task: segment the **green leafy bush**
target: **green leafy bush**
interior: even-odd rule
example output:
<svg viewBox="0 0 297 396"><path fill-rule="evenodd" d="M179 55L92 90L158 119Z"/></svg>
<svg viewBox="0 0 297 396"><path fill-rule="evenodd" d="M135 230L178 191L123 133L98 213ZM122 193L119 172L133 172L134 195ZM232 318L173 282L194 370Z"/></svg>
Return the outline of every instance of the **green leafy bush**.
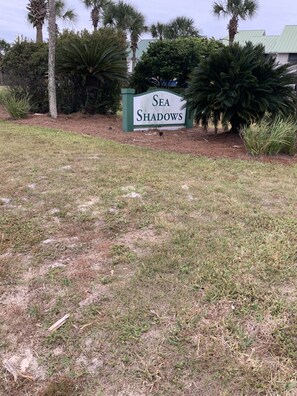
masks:
<svg viewBox="0 0 297 396"><path fill-rule="evenodd" d="M8 112L12 118L17 119L25 118L30 110L30 99L29 95L17 90L4 90L0 95L0 104L2 104Z"/></svg>
<svg viewBox="0 0 297 396"><path fill-rule="evenodd" d="M48 67L48 46L44 43L39 43L39 44L28 41L24 41L20 42L16 42L6 53L3 58L4 83L11 88L19 90L30 95L31 99L31 108L33 112L41 112L43 113L48 111L47 80L46 76Z"/></svg>
<svg viewBox="0 0 297 396"><path fill-rule="evenodd" d="M290 85L295 83L295 78L290 72L289 65L278 65L274 58L265 56L264 47L260 45L254 46L248 42L244 48L236 44L223 48L213 53L194 70L188 88L185 93L185 98L197 121L206 126L210 120L217 126L220 121L224 124L230 123L233 131L238 132L242 127L261 120L267 111L272 114L286 116L294 113L296 108L296 97Z"/></svg>
<svg viewBox="0 0 297 396"><path fill-rule="evenodd" d="M261 123L244 128L241 135L245 145L249 153L255 156L260 155L275 155L281 153L292 155L296 152L297 146L297 123L292 119L284 120L278 117L274 121L268 121L264 120Z"/></svg>
<svg viewBox="0 0 297 396"><path fill-rule="evenodd" d="M141 60L137 63L129 85L138 92L145 92L151 87L159 87L168 88L172 86L172 83L176 84L176 87L183 90L187 85L190 73L198 66L200 62L212 53L223 46L219 41L202 38L181 38L172 40L159 40L151 43L147 51L142 56Z"/></svg>
<svg viewBox="0 0 297 396"><path fill-rule="evenodd" d="M79 111L84 111L92 113L115 113L120 105L121 94L119 81L126 78L127 73L126 52L126 43L121 33L113 29L104 28L92 33L85 30L77 33L66 31L59 35L57 41L57 99L58 111L67 114ZM3 60L4 81L7 86L29 94L31 99L31 111L44 113L48 112L48 82L47 78L48 62L48 47L46 43L38 44L28 41L15 43L5 54Z"/></svg>

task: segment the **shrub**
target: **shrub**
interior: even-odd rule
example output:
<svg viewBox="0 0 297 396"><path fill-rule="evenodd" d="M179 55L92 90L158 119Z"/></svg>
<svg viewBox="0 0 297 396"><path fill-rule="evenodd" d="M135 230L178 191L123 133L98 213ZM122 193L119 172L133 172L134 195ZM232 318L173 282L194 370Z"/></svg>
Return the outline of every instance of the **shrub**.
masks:
<svg viewBox="0 0 297 396"><path fill-rule="evenodd" d="M46 77L48 66L48 46L44 43L39 43L39 44L28 41L24 41L22 42L16 42L6 53L3 59L3 64L4 80L5 84L14 89L17 88L17 89L29 94L31 98L31 109L35 112L48 112L47 80Z"/></svg>
<svg viewBox="0 0 297 396"><path fill-rule="evenodd" d="M213 53L194 70L185 96L197 122L201 122L206 127L211 120L217 126L220 121L224 124L230 123L233 131L238 132L242 127L261 120L266 112L286 116L295 112L296 97L290 85L294 83L294 77L290 72L289 65L278 65L273 57L266 57L264 47L260 45L254 46L248 42L244 48L235 43Z"/></svg>
<svg viewBox="0 0 297 396"><path fill-rule="evenodd" d="M1 92L0 99L0 104L4 105L5 108L13 119L20 119L26 117L30 110L30 98L28 94L25 94L20 91L16 90L7 90Z"/></svg>
<svg viewBox="0 0 297 396"><path fill-rule="evenodd" d="M281 153L292 155L296 152L297 146L297 124L293 119L285 120L278 117L272 121L263 120L261 123L244 128L241 135L248 152L254 156L261 155L275 155Z"/></svg>
<svg viewBox="0 0 297 396"><path fill-rule="evenodd" d="M110 112L115 113L120 103L120 83L125 81L127 77L126 45L121 35L112 29L102 29L91 34L87 30L77 34L66 32L60 39L57 52L57 70L60 81L60 86L58 90L58 97L63 97L66 93L61 91L60 87L67 87L68 94L66 100L61 102L61 106L64 110L72 102L72 107L90 113L105 113Z"/></svg>
<svg viewBox="0 0 297 396"><path fill-rule="evenodd" d="M170 88L173 82L179 88L183 90L187 85L189 75L200 62L211 53L222 47L220 42L203 38L181 38L172 40L159 40L151 43L147 51L143 54L141 59L135 67L130 83L131 87L135 88L137 92L142 92L146 91L151 87L159 87Z"/></svg>
<svg viewBox="0 0 297 396"><path fill-rule="evenodd" d="M126 44L121 33L111 29L100 29L96 32L92 33L85 31L77 33L66 31L59 35L57 41L57 56L58 72L56 76L57 86L57 103L59 112L68 113L83 111L94 113L116 113L120 103L121 94L119 81L126 76ZM30 94L32 111L44 113L48 112L47 69L48 71L48 47L46 43L38 44L28 41L15 43L6 53L3 59L3 67L5 83L12 88ZM105 53L105 58L100 59L103 49L107 50L109 44L112 48L112 53ZM115 56L117 56L117 66L121 69L119 74L115 70ZM87 72L94 67L98 68L96 72ZM76 54L76 61L74 57L75 48L79 50ZM89 49L88 53L83 53L84 49ZM77 62L82 54L81 63ZM99 77L98 70L99 66L101 68ZM95 61L101 64L91 64Z"/></svg>

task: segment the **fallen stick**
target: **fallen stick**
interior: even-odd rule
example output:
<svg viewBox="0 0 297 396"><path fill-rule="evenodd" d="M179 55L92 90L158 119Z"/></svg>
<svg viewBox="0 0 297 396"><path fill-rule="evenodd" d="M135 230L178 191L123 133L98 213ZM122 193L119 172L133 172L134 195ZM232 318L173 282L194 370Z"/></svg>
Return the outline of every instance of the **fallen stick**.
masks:
<svg viewBox="0 0 297 396"><path fill-rule="evenodd" d="M70 314L66 314L66 315L52 325L48 330L49 333L50 331L50 333L56 330L62 326L67 320L70 316Z"/></svg>

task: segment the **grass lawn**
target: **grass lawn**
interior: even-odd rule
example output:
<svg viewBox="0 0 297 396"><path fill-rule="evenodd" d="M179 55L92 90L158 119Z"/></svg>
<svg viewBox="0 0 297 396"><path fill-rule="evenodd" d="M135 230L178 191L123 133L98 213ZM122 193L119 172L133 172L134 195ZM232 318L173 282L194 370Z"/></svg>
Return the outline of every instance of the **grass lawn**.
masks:
<svg viewBox="0 0 297 396"><path fill-rule="evenodd" d="M16 383L4 367L0 372L0 395L84 396L201 395L297 395L297 339L296 303L297 243L296 190L297 167L248 161L217 160L152 151L78 135L2 122L0 126L0 259L1 303L0 318L0 348L3 359L7 359L33 380L19 377ZM47 329L67 313L71 316L59 330L49 334Z"/></svg>

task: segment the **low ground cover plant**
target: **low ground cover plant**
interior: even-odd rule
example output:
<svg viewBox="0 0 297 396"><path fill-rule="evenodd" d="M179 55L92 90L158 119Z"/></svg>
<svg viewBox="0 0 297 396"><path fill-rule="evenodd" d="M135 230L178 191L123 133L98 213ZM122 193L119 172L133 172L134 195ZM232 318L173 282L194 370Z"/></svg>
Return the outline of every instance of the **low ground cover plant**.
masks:
<svg viewBox="0 0 297 396"><path fill-rule="evenodd" d="M276 155L282 153L292 155L296 153L297 147L297 123L291 118L285 120L278 117L273 120L274 121L264 120L257 124L251 125L243 129L241 135L248 152L254 156L261 155Z"/></svg>
<svg viewBox="0 0 297 396"><path fill-rule="evenodd" d="M3 105L13 119L20 119L26 117L30 110L30 96L26 93L21 90L11 89L2 89L0 92L0 104Z"/></svg>

